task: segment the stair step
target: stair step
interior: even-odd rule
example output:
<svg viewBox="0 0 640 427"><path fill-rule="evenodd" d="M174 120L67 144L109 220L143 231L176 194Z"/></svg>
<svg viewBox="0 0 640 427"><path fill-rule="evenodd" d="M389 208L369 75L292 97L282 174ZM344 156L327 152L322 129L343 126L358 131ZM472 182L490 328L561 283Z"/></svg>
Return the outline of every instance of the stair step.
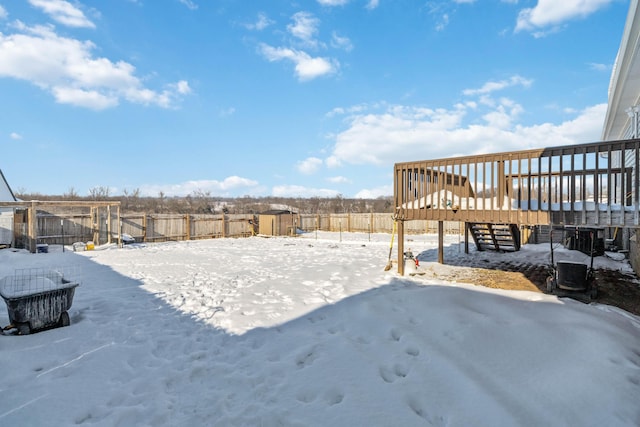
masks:
<svg viewBox="0 0 640 427"><path fill-rule="evenodd" d="M467 226L472 235L477 247L480 251L484 250L507 251L513 252L519 250L519 231L517 226L513 224L470 223Z"/></svg>

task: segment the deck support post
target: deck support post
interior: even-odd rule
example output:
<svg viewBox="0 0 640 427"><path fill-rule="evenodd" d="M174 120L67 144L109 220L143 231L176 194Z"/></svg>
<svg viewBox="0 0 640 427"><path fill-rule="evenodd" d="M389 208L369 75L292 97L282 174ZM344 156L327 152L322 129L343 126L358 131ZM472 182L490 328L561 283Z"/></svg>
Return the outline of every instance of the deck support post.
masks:
<svg viewBox="0 0 640 427"><path fill-rule="evenodd" d="M398 271L399 275L404 276L404 219L397 219L397 234L398 248L397 259Z"/></svg>
<svg viewBox="0 0 640 427"><path fill-rule="evenodd" d="M444 221L438 221L438 263L443 264L444 264L444 252L443 254L444 248Z"/></svg>
<svg viewBox="0 0 640 427"><path fill-rule="evenodd" d="M469 229L468 224L466 221L464 224L464 250L465 254L469 254Z"/></svg>

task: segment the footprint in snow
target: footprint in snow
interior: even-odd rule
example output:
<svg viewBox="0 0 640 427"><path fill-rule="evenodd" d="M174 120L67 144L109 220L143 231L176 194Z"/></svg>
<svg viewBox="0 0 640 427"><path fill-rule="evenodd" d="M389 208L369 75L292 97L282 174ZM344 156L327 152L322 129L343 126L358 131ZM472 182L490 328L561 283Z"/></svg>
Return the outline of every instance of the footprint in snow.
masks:
<svg viewBox="0 0 640 427"><path fill-rule="evenodd" d="M316 398L316 392L313 390L301 390L297 392L296 397L297 400L304 403L309 403L313 402Z"/></svg>
<svg viewBox="0 0 640 427"><path fill-rule="evenodd" d="M407 399L407 403L410 409L418 416L422 418L427 421L430 426L440 427L448 425L448 420L441 416L436 415L434 416L428 414L421 403L416 398L412 396Z"/></svg>
<svg viewBox="0 0 640 427"><path fill-rule="evenodd" d="M397 364L391 369L384 367L380 367L379 372L382 379L387 383L392 383L399 378L405 378L409 372L409 368L406 366L401 364Z"/></svg>
<svg viewBox="0 0 640 427"><path fill-rule="evenodd" d="M344 399L344 395L341 391L335 390L329 390L324 394L324 398L327 404L331 406L341 403Z"/></svg>
<svg viewBox="0 0 640 427"><path fill-rule="evenodd" d="M396 376L394 375L392 371L391 371L385 367L380 367L379 372L381 379L387 383L392 383L396 380Z"/></svg>
<svg viewBox="0 0 640 427"><path fill-rule="evenodd" d="M405 353L410 356L417 357L420 353L420 352L419 348L412 346L410 346L405 349Z"/></svg>
<svg viewBox="0 0 640 427"><path fill-rule="evenodd" d="M317 357L315 353L315 348L314 348L302 353L296 357L296 364L298 368L303 368L312 364L313 362Z"/></svg>

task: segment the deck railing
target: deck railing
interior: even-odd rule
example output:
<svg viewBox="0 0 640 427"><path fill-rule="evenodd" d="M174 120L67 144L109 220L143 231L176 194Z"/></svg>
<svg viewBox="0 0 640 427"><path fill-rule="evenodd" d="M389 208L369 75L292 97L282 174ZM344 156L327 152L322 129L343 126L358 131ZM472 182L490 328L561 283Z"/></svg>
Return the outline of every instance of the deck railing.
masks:
<svg viewBox="0 0 640 427"><path fill-rule="evenodd" d="M421 219L445 221L508 223L524 225L544 224L634 227L640 225L640 202L637 170L640 166L640 139L573 145L549 148L400 163L395 164L394 179L394 197L397 217L406 220Z"/></svg>

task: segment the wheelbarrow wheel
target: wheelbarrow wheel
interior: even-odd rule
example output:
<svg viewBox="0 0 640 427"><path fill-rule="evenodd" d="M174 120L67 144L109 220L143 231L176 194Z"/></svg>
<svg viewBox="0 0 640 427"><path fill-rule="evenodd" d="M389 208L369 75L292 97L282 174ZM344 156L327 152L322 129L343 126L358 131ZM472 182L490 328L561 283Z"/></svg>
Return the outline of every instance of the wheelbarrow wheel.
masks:
<svg viewBox="0 0 640 427"><path fill-rule="evenodd" d="M71 325L70 324L70 320L68 312L65 311L61 313L59 321L59 326L63 327Z"/></svg>
<svg viewBox="0 0 640 427"><path fill-rule="evenodd" d="M18 331L20 335L28 335L31 333L31 329L29 323L27 322L23 322L25 323L19 323L17 326Z"/></svg>

